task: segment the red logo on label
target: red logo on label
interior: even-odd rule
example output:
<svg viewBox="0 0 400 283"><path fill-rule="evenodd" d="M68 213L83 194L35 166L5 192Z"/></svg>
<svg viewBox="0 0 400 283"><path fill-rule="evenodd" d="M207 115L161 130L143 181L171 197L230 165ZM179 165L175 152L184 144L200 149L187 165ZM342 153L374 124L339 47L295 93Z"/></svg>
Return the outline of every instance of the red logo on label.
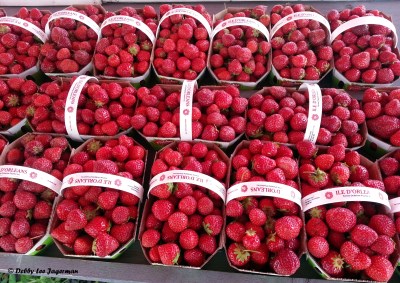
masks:
<svg viewBox="0 0 400 283"><path fill-rule="evenodd" d="M74 108L71 106L67 108L67 111L71 113L73 112Z"/></svg>
<svg viewBox="0 0 400 283"><path fill-rule="evenodd" d="M141 22L140 21L136 21L136 25L139 26L141 26Z"/></svg>
<svg viewBox="0 0 400 283"><path fill-rule="evenodd" d="M318 120L319 119L319 115L317 114L313 114L312 117L313 120Z"/></svg>
<svg viewBox="0 0 400 283"><path fill-rule="evenodd" d="M288 21L292 20L293 17L288 17L287 20Z"/></svg>
<svg viewBox="0 0 400 283"><path fill-rule="evenodd" d="M190 112L189 109L185 109L183 112L184 115L189 115Z"/></svg>
<svg viewBox="0 0 400 283"><path fill-rule="evenodd" d="M226 23L222 23L222 27L225 27L226 25Z"/></svg>
<svg viewBox="0 0 400 283"><path fill-rule="evenodd" d="M79 16L79 19L83 20L84 18L84 16Z"/></svg>
<svg viewBox="0 0 400 283"><path fill-rule="evenodd" d="M246 185L243 185L241 188L242 193L243 192L247 192L248 188Z"/></svg>
<svg viewBox="0 0 400 283"><path fill-rule="evenodd" d="M333 194L331 192L327 192L326 194L325 192L325 196L328 200L329 199L333 198Z"/></svg>
<svg viewBox="0 0 400 283"><path fill-rule="evenodd" d="M114 183L115 183L116 186L121 186L122 184L121 180L120 179L116 179Z"/></svg>
<svg viewBox="0 0 400 283"><path fill-rule="evenodd" d="M160 177L160 181L163 181L165 179L165 175L163 175Z"/></svg>
<svg viewBox="0 0 400 283"><path fill-rule="evenodd" d="M37 177L37 173L33 172L31 172L30 175L31 178L34 179Z"/></svg>
<svg viewBox="0 0 400 283"><path fill-rule="evenodd" d="M68 184L72 184L73 180L74 180L73 177L69 178L68 183Z"/></svg>
<svg viewBox="0 0 400 283"><path fill-rule="evenodd" d="M24 21L23 26L27 27L28 25L29 24L25 22Z"/></svg>

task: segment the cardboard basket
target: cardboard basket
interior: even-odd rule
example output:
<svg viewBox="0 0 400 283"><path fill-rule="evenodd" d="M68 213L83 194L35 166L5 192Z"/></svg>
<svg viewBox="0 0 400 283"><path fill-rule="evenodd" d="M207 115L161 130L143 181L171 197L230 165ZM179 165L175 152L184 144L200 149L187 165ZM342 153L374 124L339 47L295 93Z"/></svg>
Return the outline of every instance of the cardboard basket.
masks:
<svg viewBox="0 0 400 283"><path fill-rule="evenodd" d="M54 238L54 241L57 247L64 256L79 258L92 259L94 258L99 259L115 259L119 257L122 253L126 251L128 247L134 243L138 229L139 220L142 201L141 199L137 206L138 213L136 218L134 222L135 226L134 231L132 237L128 242L121 246L115 251L111 254L105 257L101 257L94 255L77 255L73 254L73 249L67 247ZM105 141L114 139L117 137L97 137L92 139L88 140L72 151L71 157L75 154L84 150L87 144L94 140L99 140L105 142ZM50 223L50 232L52 232L61 222L54 210L53 220ZM145 150L145 155L144 159L145 165L142 183L139 185L143 186L146 181L145 177L146 167L148 163L148 152L149 151ZM68 185L64 185L70 182L70 175L64 177L63 182L63 188L68 188ZM56 208L59 202L60 203L63 199L62 191L61 194L57 199L55 203L54 208ZM108 187L105 185L97 185L95 186ZM91 172L92 176L93 175L99 174ZM130 189L120 189L126 191ZM86 173L90 175L90 172L84 172ZM135 141L138 146L139 144Z"/></svg>
<svg viewBox="0 0 400 283"><path fill-rule="evenodd" d="M11 17L7 17L7 16L0 18L0 24L5 24L14 25L24 29L32 33L36 40L42 42L42 44L46 42L47 36L42 29L27 21L19 18L15 16ZM0 77L9 78L26 78L34 75L40 71L39 58L40 54L37 59L37 62L35 66L26 70L21 73L17 74L6 74L0 75ZM40 10L43 15L50 14L52 13L47 10ZM5 15L5 11L6 10L0 9L0 15L3 10Z"/></svg>
<svg viewBox="0 0 400 283"><path fill-rule="evenodd" d="M227 203L231 200L241 197L247 196L262 197L277 197L286 199L295 202L300 208L298 216L301 218L304 224L304 216L301 210L301 195L299 191L294 188L281 184L269 182L245 182L230 186L227 192ZM288 275L283 275L277 274L270 270L267 264L264 269L258 270L247 268L236 267L228 260L229 265L233 268L241 272L251 273L274 276L290 276ZM305 230L303 225L299 235L300 241L300 246L297 254L299 259L306 253L306 237ZM231 165L233 158L241 149L249 147L250 141L242 141L236 148L231 157ZM228 259L229 258L227 252L228 247L227 243L232 241L225 236L225 251ZM298 185L299 183L299 179L298 176L295 180ZM226 224L228 224L228 216L226 216Z"/></svg>
<svg viewBox="0 0 400 283"><path fill-rule="evenodd" d="M0 163L1 165L0 174L2 178L13 178L30 181L44 186L53 191L58 195L61 185L61 180L57 179L51 175L41 171L27 167L21 165L13 168L8 167L6 160L7 154L10 149L16 148L21 146L21 142L24 137L24 135L7 146L7 150L3 150L2 154L0 156ZM57 195L52 204L52 211L49 219L47 224L46 233L39 239L35 242L33 246L25 255L38 255L49 246L54 242L50 234L50 230L51 224L55 216L55 209L57 201ZM29 133L29 135L42 135L44 134L38 133ZM51 134L52 137L57 137L62 136L55 134ZM70 144L67 150L71 151Z"/></svg>
<svg viewBox="0 0 400 283"><path fill-rule="evenodd" d="M100 30L100 26L99 26L92 20L88 17L78 12L71 11L64 9L56 12L50 17L48 22L45 28L45 32L49 38L51 30L50 23L54 20L60 18L71 18L81 22L93 29L97 33L98 37L97 38L97 43L101 36ZM93 64L92 60L95 52L95 50L92 51L90 63L83 67L77 72L71 73L44 73L50 77L69 77L83 75L93 72ZM99 9L100 14L106 14L106 10L100 5L92 5ZM88 5L72 5L66 8L73 7L79 9L83 9ZM41 63L44 58L41 55L39 58L39 63Z"/></svg>
<svg viewBox="0 0 400 283"><path fill-rule="evenodd" d="M203 265L199 267L195 267L183 265L173 265L173 267L184 268L196 269L200 269L204 267L219 250L223 248L225 241L225 232L224 234L225 226L225 207L223 204L222 209L222 215L224 222L221 232L218 237L218 243L217 248L214 253L208 256ZM151 208L153 204L157 198L151 195L147 191L147 199L145 203L139 231L139 239L141 243L142 236L146 229L145 224L147 217L151 212ZM215 150L224 162L228 163L227 174L226 179L224 185L225 189L228 185L230 174L230 164L228 156L218 147L212 144L206 144L207 148ZM142 250L145 257L148 262L153 265L164 265L160 263L152 263L148 255L148 251L141 245ZM178 142L173 142L163 149L169 148L173 148L177 146ZM154 160L157 160L159 153L159 151L156 155ZM190 174L197 172L190 171L186 171ZM150 188L151 184L155 178L150 181ZM190 142L191 144L195 144L197 142ZM214 188L213 187L213 191L218 189ZM182 169L178 171L183 171ZM223 200L225 203L225 198Z"/></svg>
<svg viewBox="0 0 400 283"><path fill-rule="evenodd" d="M153 46L155 45L155 36L145 23L137 20L135 18L127 16L120 16L120 10L117 10L115 16L111 16L111 17L104 20L100 28L100 32L106 25L117 24L123 24L130 25L141 31L145 33L150 41L151 41ZM151 70L152 63L154 58L154 48L152 48L151 53L148 70L144 74L139 76L129 77L113 77L104 75L100 72L93 66L93 75L102 79L111 80L121 80L128 81L136 87L140 87L140 86L148 83L150 78ZM138 14L142 13L143 9L136 9ZM96 49L94 53L96 55Z"/></svg>
<svg viewBox="0 0 400 283"><path fill-rule="evenodd" d="M381 207L387 215L393 219L393 215L390 208L388 197L386 193L378 189L363 187L336 187L334 188L322 190L304 197L302 201L303 205L303 213L315 206L331 204L336 202L351 201L355 201L372 202ZM336 278L332 277L325 272L314 257L310 255L307 250L307 261L322 278L330 280L341 280L357 282L376 282L372 280L348 278ZM361 164L367 168L371 179L382 180L381 174L377 164L373 162L361 155ZM391 261L395 269L400 257L400 255L395 251L391 256ZM396 246L396 250L398 250L400 246L400 241L398 236L396 233L394 240ZM322 150L321 154L327 151L326 150Z"/></svg>
<svg viewBox="0 0 400 283"><path fill-rule="evenodd" d="M315 20L321 23L321 26L325 31L327 35L326 40L326 45L330 45L330 27L329 23L323 16L321 12L320 12L312 6L304 5L307 11L303 12L298 12L287 16L278 21L274 26L271 26L271 33L270 35L272 40L276 31L287 23L295 21L301 19L306 19ZM319 80L295 80L291 79L283 78L275 68L272 63L270 74L268 78L269 83L273 85L278 85L290 87L301 85L303 83L317 84L326 77L329 72L331 71L334 64L333 57L330 63L330 68L321 76ZM271 57L271 62L272 62L272 55Z"/></svg>
<svg viewBox="0 0 400 283"><path fill-rule="evenodd" d="M397 46L397 38L396 29L393 22L392 18L383 13L379 13L384 17L372 16L361 17L350 20L343 24L339 26L336 30L332 32L331 43L335 40L334 39L342 33L356 26L368 24L383 25L389 28L393 31L394 41L394 46L391 51L396 54L398 59L400 60L400 52ZM359 82L351 82L341 73L335 68L333 68L333 84L340 88L352 90L360 90L370 88L372 87L379 88L389 87L390 86L397 81L399 77L395 77L394 81L389 84L378 84L376 83L370 84Z"/></svg>
<svg viewBox="0 0 400 283"><path fill-rule="evenodd" d="M207 20L199 13L194 10L187 8L174 8L166 13L160 18L159 24L156 35L156 40L158 39L161 28L161 23L167 18L173 15L177 14L189 16L196 19L199 22L207 29L209 36L209 40L211 41L210 35L212 28L209 24ZM173 77L165 76L159 74L154 66L153 61L152 63L153 69L159 82L163 84L182 84L186 79L182 79ZM203 77L207 67L205 67L198 75L194 80L197 81ZM156 44L155 43L153 47L152 53L153 55L156 48Z"/></svg>
<svg viewBox="0 0 400 283"><path fill-rule="evenodd" d="M169 138L151 137L147 137L139 131L136 132L147 141L154 149L158 150L171 143L176 141L180 141L182 137ZM200 139L189 139L198 142L209 143L218 145L220 148L225 149L229 148L237 143L241 139L244 133L239 135L233 140L229 142L217 141L212 141ZM184 94L185 88L186 86L189 90L189 87L186 83L191 81L187 81L180 85L159 85L166 93L168 95L174 92L181 92L181 101ZM203 86L198 89L199 90L206 88L213 90L217 90L219 89L223 90L226 86ZM191 126L184 129L190 132L191 132ZM180 126L186 125L186 122L181 121ZM246 112L244 117L246 119ZM182 101L181 104L182 106Z"/></svg>
<svg viewBox="0 0 400 283"><path fill-rule="evenodd" d="M266 40L270 42L270 35L267 27L265 27L262 23L250 18L238 17L240 18L232 18L228 20L222 22L214 28L210 42L210 47L208 52L207 63L207 69L214 79L219 85L226 85L233 84L238 86L242 90L251 90L255 89L264 82L268 75L271 70L271 51L265 56L269 56L268 57L265 74L261 77L255 82L250 82L230 81L222 80L218 79L214 72L210 63L211 56L213 55L213 42L214 38L219 32L225 28L232 26L250 26L255 28L259 30L264 35ZM213 15L213 23L224 18L225 14L230 13L235 13L243 11L248 8L229 7L223 10L218 13ZM265 6L266 10L268 8Z"/></svg>

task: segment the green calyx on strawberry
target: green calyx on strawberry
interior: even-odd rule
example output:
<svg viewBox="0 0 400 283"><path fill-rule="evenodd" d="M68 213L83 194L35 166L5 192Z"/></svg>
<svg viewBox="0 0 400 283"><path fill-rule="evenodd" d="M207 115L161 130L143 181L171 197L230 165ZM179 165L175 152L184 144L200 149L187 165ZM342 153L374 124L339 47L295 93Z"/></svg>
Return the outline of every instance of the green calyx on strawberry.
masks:
<svg viewBox="0 0 400 283"><path fill-rule="evenodd" d="M328 181L328 177L327 173L317 168L315 171L310 174L308 180L311 185L317 188L322 188L327 185Z"/></svg>
<svg viewBox="0 0 400 283"><path fill-rule="evenodd" d="M86 149L90 154L96 154L97 150L101 147L102 147L102 145L101 141L97 140L93 140L87 144Z"/></svg>

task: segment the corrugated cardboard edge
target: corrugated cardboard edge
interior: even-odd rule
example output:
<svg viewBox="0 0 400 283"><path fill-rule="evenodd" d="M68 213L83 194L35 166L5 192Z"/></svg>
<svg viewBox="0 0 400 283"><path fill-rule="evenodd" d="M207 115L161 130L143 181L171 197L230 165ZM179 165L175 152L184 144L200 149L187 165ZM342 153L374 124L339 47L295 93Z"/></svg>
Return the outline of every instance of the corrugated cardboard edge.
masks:
<svg viewBox="0 0 400 283"><path fill-rule="evenodd" d="M265 81L269 74L271 70L272 62L271 58L272 56L272 48L266 56L267 58L266 73L260 78L255 82L226 81L218 79L213 71L210 63L210 59L213 54L213 50L212 46L214 38L210 38L210 44L206 64L209 72L216 82L220 85L234 85L238 86L242 90L253 90L257 88ZM224 15L228 13L233 13L240 12L244 10L249 9L249 7L227 7L227 8L213 15L213 25L218 20L223 19ZM267 12L268 6L263 5ZM270 40L268 37L267 41L269 42Z"/></svg>
<svg viewBox="0 0 400 283"><path fill-rule="evenodd" d="M200 267L196 267L181 265L171 265L171 266L180 268L199 269L203 268L218 252L220 250L224 247L225 243L225 228L226 224L225 222L226 216L225 207L223 204L222 209L222 216L224 220L223 226L220 235L218 236L219 242L217 248L213 254L209 255L205 262ZM143 234L146 229L145 221L147 217L151 212L151 207L154 202L157 199L151 195L150 198L146 199L139 230L139 240L141 244L141 239ZM229 182L231 169L231 165L229 157L223 152L220 148L213 144L206 144L207 148L215 150L224 162L228 164L226 180L225 181L225 188L227 188ZM167 266L160 263L153 263L148 256L146 249L140 244L141 248L146 259L151 265L156 265ZM164 148L171 148L177 146L178 142L175 142L170 144ZM160 152L157 152L154 160L156 160ZM195 144L196 142L191 141L190 144Z"/></svg>
<svg viewBox="0 0 400 283"><path fill-rule="evenodd" d="M334 66L334 61L333 56L330 62L330 67L325 73L319 80L297 80L282 78L279 74L279 73L275 68L272 63L272 54L271 57L271 70L269 79L273 82L278 84L278 85L290 87L298 86L304 83L317 84L321 81L330 73ZM317 13L324 17L325 17L320 11L309 5L304 5L306 11L309 11ZM332 46L329 42L331 38L327 38L327 46ZM272 53L272 49L271 47L271 51ZM324 28L323 25L322 28ZM272 25L271 28L273 27Z"/></svg>
<svg viewBox="0 0 400 283"><path fill-rule="evenodd" d="M53 201L52 207L52 211L47 225L46 232L34 245L25 255L38 255L49 246L54 242L50 234L51 228L51 224L54 219L55 215L55 209L58 198L57 195ZM3 150L0 156L0 164L5 166L6 162L7 152L11 149L21 146L21 141L25 135L22 136L7 146L7 150ZM53 137L63 137L63 135L55 134L49 134L33 132L34 133L26 133L29 135L50 135ZM68 145L69 149L72 155L72 150L69 144Z"/></svg>
<svg viewBox="0 0 400 283"><path fill-rule="evenodd" d="M303 255L306 254L306 240L305 223L304 214L300 208L299 212L299 216L302 220L303 221L303 225L299 236L300 238L300 247L298 252L297 253L299 260L300 260ZM270 272L260 271L240 268L233 265L232 265L230 261L228 260L228 262L229 266L241 272L251 273L264 275L275 276L285 277L289 277L291 275L281 275L276 273ZM232 154L230 158L231 164L232 164L233 157L237 155L238 151L244 148L248 148L250 141L242 141L236 148L234 152ZM227 253L227 238L225 235L225 251L227 258L228 259L229 258ZM300 182L299 177L298 178L297 176L296 181L300 189ZM225 225L229 224L228 223L228 218L226 215ZM279 145L283 145L288 146L287 144L276 143ZM297 161L297 158L293 159ZM268 263L271 260L269 259ZM268 267L268 265L265 266Z"/></svg>
<svg viewBox="0 0 400 283"><path fill-rule="evenodd" d="M70 77L75 76L84 75L88 73L93 73L94 66L93 63L93 59L95 52L95 47L91 56L91 59L89 63L85 66L81 68L78 72L70 73L44 73L49 77L53 77L57 78L64 77ZM99 9L100 14L101 14L105 15L107 11L105 9L102 5L93 4L92 6L93 6ZM80 9L84 9L84 8L89 5L71 5L63 9L64 10L68 8L72 7ZM39 69L40 67L41 61L42 63L44 57L41 54L38 61L39 65ZM99 36L98 41L100 38Z"/></svg>
<svg viewBox="0 0 400 283"><path fill-rule="evenodd" d="M180 138L170 138L150 137L144 136L142 132L134 130L149 143L148 144L156 150L162 149L164 147L169 145L170 143L180 141ZM239 135L233 140L229 142L216 141L212 141L200 139L194 139L193 141L197 142L201 142L209 144L209 143L218 145L221 149L226 149L237 143L244 135L244 133ZM173 84L167 85L161 84L157 84L157 86L160 86L168 95L173 92L181 92L182 86ZM201 86L198 90L206 88L213 90L223 90L226 86ZM244 117L246 120L247 114L247 110ZM139 102L136 107L140 106Z"/></svg>
<svg viewBox="0 0 400 283"><path fill-rule="evenodd" d="M130 245L134 243L137 235L141 207L144 200L138 202L138 212L137 217L135 221L135 226L133 236L130 240L115 251L110 255L105 257L101 257L93 255L77 255L70 253L68 248L67 248L61 243L57 240L53 238L54 242L61 253L65 256L70 257L90 259L115 259L119 257L122 253L126 251ZM112 137L100 137L92 138L86 141L77 148L71 152L71 157L75 154L84 150L87 144L93 140L99 140L104 142L108 140L116 139L124 133L121 133L116 136ZM58 203L62 201L64 197L60 196L56 200L53 211L54 213L53 218L50 224L50 232L52 232L60 223L56 213L55 213ZM145 164L144 172L146 172L146 167L149 163L148 162L148 152L145 148L145 156L144 160ZM145 182L145 173L143 173L143 180L141 185L143 186ZM134 145L140 145L136 140Z"/></svg>
<svg viewBox="0 0 400 283"><path fill-rule="evenodd" d="M345 278L336 278L329 276L309 253L307 249L306 257L307 255L307 261L314 269L323 279L332 280L356 282L377 282L372 280L353 279ZM380 171L378 165L360 154L361 160L361 165L365 166L369 173L371 179L379 180L382 181L382 176ZM400 243L399 235L396 233L394 240L396 246L395 251L392 255L393 259L391 261L393 266L395 270L400 259L400 255L398 251L399 251ZM384 207L387 215L393 219L393 215L388 208ZM323 149L322 153L326 153L326 149ZM351 151L348 149L346 149L346 152ZM375 204L378 205L380 204Z"/></svg>

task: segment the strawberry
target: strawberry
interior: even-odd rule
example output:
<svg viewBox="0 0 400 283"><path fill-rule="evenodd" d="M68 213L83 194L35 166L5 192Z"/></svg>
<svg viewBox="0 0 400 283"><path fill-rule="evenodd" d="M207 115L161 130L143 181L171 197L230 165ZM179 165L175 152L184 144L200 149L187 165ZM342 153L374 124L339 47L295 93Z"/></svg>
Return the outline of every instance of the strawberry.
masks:
<svg viewBox="0 0 400 283"><path fill-rule="evenodd" d="M389 260L382 256L377 255L371 257L371 265L365 271L365 272L372 280L381 281L385 281L389 280L392 276L394 271L393 266Z"/></svg>
<svg viewBox="0 0 400 283"><path fill-rule="evenodd" d="M92 250L94 254L100 257L105 257L109 255L117 249L119 245L118 241L113 237L106 233L102 232L100 232L95 239L93 243Z"/></svg>
<svg viewBox="0 0 400 283"><path fill-rule="evenodd" d="M160 257L162 263L166 265L171 265L178 264L178 263L180 259L180 250L178 245L173 243L167 243L169 244L165 244L158 246L158 250Z"/></svg>
<svg viewBox="0 0 400 283"><path fill-rule="evenodd" d="M297 256L292 250L288 249L284 249L280 251L279 251L274 258L270 261L270 265L274 271L278 274L283 275L291 275L295 273L298 269L300 266L300 262Z"/></svg>
<svg viewBox="0 0 400 283"><path fill-rule="evenodd" d="M82 210L78 209L75 209L68 213L67 219L65 223L65 229L68 231L79 230L85 227L87 223L87 220L85 215Z"/></svg>
<svg viewBox="0 0 400 283"><path fill-rule="evenodd" d="M90 237L86 235L84 236L77 237L75 241L73 246L74 252L77 255L90 255L92 251L93 239Z"/></svg>
<svg viewBox="0 0 400 283"><path fill-rule="evenodd" d="M333 208L329 210L328 209L326 216L326 220L329 227L331 229L338 232L347 232L349 231L355 226L356 222L356 217L353 212L348 209L344 208Z"/></svg>
<svg viewBox="0 0 400 283"><path fill-rule="evenodd" d="M229 261L235 266L240 267L246 265L250 260L250 252L247 251L244 246L241 245L236 243L232 243L228 248L227 253Z"/></svg>
<svg viewBox="0 0 400 283"><path fill-rule="evenodd" d="M335 277L339 277L343 276L344 272L344 263L343 259L340 255L340 254L334 251L329 251L329 252L326 256L321 259L321 265L324 271L331 276Z"/></svg>

